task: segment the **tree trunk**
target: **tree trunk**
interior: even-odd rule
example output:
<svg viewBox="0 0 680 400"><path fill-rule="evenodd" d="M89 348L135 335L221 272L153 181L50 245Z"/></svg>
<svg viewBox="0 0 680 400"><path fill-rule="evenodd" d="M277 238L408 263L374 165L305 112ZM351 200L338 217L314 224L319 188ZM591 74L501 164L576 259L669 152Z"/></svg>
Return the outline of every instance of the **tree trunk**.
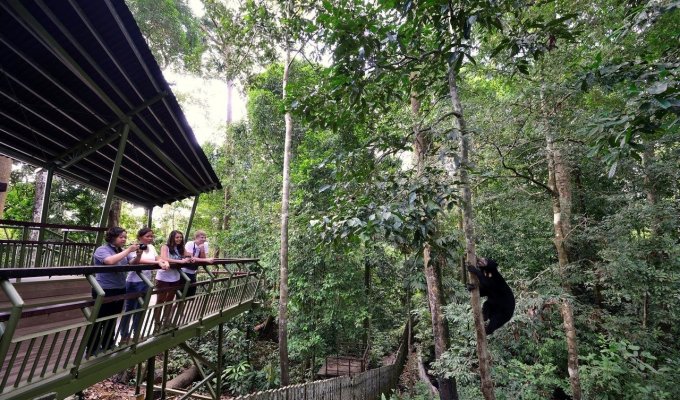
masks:
<svg viewBox="0 0 680 400"><path fill-rule="evenodd" d="M221 226L222 230L228 230L230 225L231 214L230 210L231 194L230 181L224 184L223 192L224 190L223 205L223 215L222 222Z"/></svg>
<svg viewBox="0 0 680 400"><path fill-rule="evenodd" d="M9 190L9 185L11 173L12 165L12 161L9 157L0 156L0 219L4 218L3 217L7 194Z"/></svg>
<svg viewBox="0 0 680 400"><path fill-rule="evenodd" d="M231 172L229 167L227 167L225 173L227 180L223 185L223 213L220 228L223 230L229 230L231 217L230 205L232 196L231 191ZM228 128L233 123L233 97L234 79L227 79L226 86L226 124ZM231 142L229 136L230 132L228 130L224 146L227 154L231 154Z"/></svg>
<svg viewBox="0 0 680 400"><path fill-rule="evenodd" d="M542 87L541 94L543 120L546 139L546 153L548 168L548 182L552 203L554 231L554 244L558 255L559 273L561 278L563 291L568 295L571 291L568 281L567 266L569 262L569 255L567 245L567 225L565 215L569 215L569 211L565 213L562 207L566 202L561 201L562 195L558 178L561 174L561 179L568 180L567 169L559 166L563 161L560 152L555 146L554 139L548 116L547 106L544 97L544 91ZM578 349L573 314L573 307L567 298L563 298L561 304L561 313L563 318L568 352L568 370L573 400L581 400L581 392L578 361ZM571 200L571 192L567 195Z"/></svg>
<svg viewBox="0 0 680 400"><path fill-rule="evenodd" d="M120 199L114 198L111 207L109 211L107 223L107 227L113 227L120 226L120 219L122 208L122 202Z"/></svg>
<svg viewBox="0 0 680 400"><path fill-rule="evenodd" d="M568 357L568 370L572 392L572 400L581 400L582 396L581 391L578 358L577 340L573 317L573 307L567 298L562 300L561 307L561 312L563 319L565 332L567 337Z"/></svg>
<svg viewBox="0 0 680 400"><path fill-rule="evenodd" d="M443 354L449 348L449 336L448 327L444 318L443 309L444 303L442 299L441 286L441 271L437 262L431 260L431 249L429 244L425 244L423 251L423 259L428 292L428 302L430 309L435 351L435 359L440 360ZM458 399L456 386L454 378L448 378L437 376L440 400L447 400Z"/></svg>
<svg viewBox="0 0 680 400"><path fill-rule="evenodd" d="M453 111L456 116L454 123L460 137L460 164L458 170L460 179L463 219L463 227L466 244L466 262L470 265L476 265L476 257L472 201L470 185L468 174L469 154L471 145L469 132L467 130L457 86L457 72L451 67L449 73L449 88ZM491 377L491 362L487 344L484 322L481 310L481 302L478 288L479 282L477 276L469 272L468 280L476 289L470 291L472 311L476 329L477 347L481 385L481 391L485 400L495 400L494 386Z"/></svg>
<svg viewBox="0 0 680 400"><path fill-rule="evenodd" d="M172 389L183 389L188 387L195 381L200 378L200 371L197 366L193 365L183 371L178 375L174 378L168 381L165 388Z"/></svg>
<svg viewBox="0 0 680 400"><path fill-rule="evenodd" d="M287 315L288 293L288 234L289 212L290 184L290 169L291 147L293 127L292 115L288 109L285 114L285 136L284 153L281 221L280 277L279 292L279 349L281 376L281 386L285 386L289 384L289 366L287 342ZM286 43L286 59L284 68L283 83L283 98L285 103L287 95L287 87L290 73L291 59L291 53L290 44Z"/></svg>
<svg viewBox="0 0 680 400"><path fill-rule="evenodd" d="M233 93L234 81L231 79L227 79L227 93L226 116L226 123L228 127L233 121Z"/></svg>
<svg viewBox="0 0 680 400"><path fill-rule="evenodd" d="M428 302L430 310L432 323L432 330L435 347L435 360L440 359L449 346L449 331L443 313L445 303L441 291L441 271L437 262L431 262L431 248L429 243L425 243L423 250L424 269L427 283ZM413 93L411 99L411 110L415 121L413 129L415 134L414 145L417 172L419 177L424 173L427 157L427 153L430 146L429 139L421 130L417 121L419 116L420 102ZM455 378L449 378L438 376L439 396L441 400L458 399L456 384Z"/></svg>
<svg viewBox="0 0 680 400"><path fill-rule="evenodd" d="M370 314L370 308L371 300L370 302L371 284L371 269L370 264L367 259L364 264L364 281L365 299L365 303L367 306L367 312L363 322L363 328L364 330L362 339L363 343L363 349L367 348L369 344L370 320L369 316Z"/></svg>
<svg viewBox="0 0 680 400"><path fill-rule="evenodd" d="M652 208L651 231L651 235L650 240L654 240L663 234L663 217L660 216L656 209L659 197L653 174L652 166L654 157L654 149L655 145L653 141L646 144L642 157L642 162L644 170L643 184L646 192L647 203ZM650 292L647 290L643 293L642 304L642 327L647 329L649 313L649 307L651 300ZM654 250L648 254L648 263L654 269L658 268L662 260L658 251Z"/></svg>
<svg viewBox="0 0 680 400"><path fill-rule="evenodd" d="M571 230L572 193L571 176L571 169L567 159L559 146L553 146L553 154L555 173L555 181L560 203L562 232L566 248L568 249L569 237Z"/></svg>
<svg viewBox="0 0 680 400"><path fill-rule="evenodd" d="M642 160L644 171L643 184L645 189L647 202L653 209L658 203L658 194L653 175L652 166L654 155L654 141L646 144L644 151L642 155ZM652 210L654 217L652 221L652 234L657 237L662 235L662 225L663 219L658 217L656 210Z"/></svg>

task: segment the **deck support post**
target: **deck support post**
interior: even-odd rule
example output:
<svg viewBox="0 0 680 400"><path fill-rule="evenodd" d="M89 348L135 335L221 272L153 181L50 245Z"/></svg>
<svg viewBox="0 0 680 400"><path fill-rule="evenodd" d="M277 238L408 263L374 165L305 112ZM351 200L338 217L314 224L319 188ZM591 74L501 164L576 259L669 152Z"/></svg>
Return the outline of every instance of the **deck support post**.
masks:
<svg viewBox="0 0 680 400"><path fill-rule="evenodd" d="M224 324L220 323L218 326L218 339L217 358L216 379L216 384L215 393L216 395L215 400L219 400L222 390L222 379L221 381L222 373L223 351L224 329Z"/></svg>
<svg viewBox="0 0 680 400"><path fill-rule="evenodd" d="M147 361L146 389L145 400L154 400L154 391L155 369L155 357L150 357Z"/></svg>
<svg viewBox="0 0 680 400"><path fill-rule="evenodd" d="M136 372L135 385L135 397L138 398L141 392L142 372L143 367L143 363L138 363L140 364L137 364Z"/></svg>
<svg viewBox="0 0 680 400"><path fill-rule="evenodd" d="M187 225L187 229L185 234L184 236L186 241L189 236L193 222L199 199L199 194L196 194L193 203L192 208Z"/></svg>
<svg viewBox="0 0 680 400"><path fill-rule="evenodd" d="M49 213L49 209L50 195L53 178L54 167L50 166L47 170L47 174L43 196L41 215L40 219L40 223L47 223ZM38 268L42 266L43 241L45 234L45 228L40 228L38 235L38 244L35 256L35 267ZM62 249L62 258L65 251L66 250Z"/></svg>
<svg viewBox="0 0 680 400"><path fill-rule="evenodd" d="M169 350L166 349L164 352L163 363L162 377L161 390L161 400L164 400L166 397L167 372L167 371L169 355Z"/></svg>
<svg viewBox="0 0 680 400"><path fill-rule="evenodd" d="M72 373L75 377L84 357L90 358L91 356L96 354L96 348L99 343L90 343L90 341L94 334L94 331L97 327L97 320L101 306L102 306L105 293L97 281L95 274L87 274L86 277L91 286L93 291L96 295L95 301L92 307L83 309L83 313L88 321L83 337L77 351L74 364L72 369ZM90 347L95 347L93 348L88 348L88 343ZM88 354L86 354L86 349Z"/></svg>
<svg viewBox="0 0 680 400"><path fill-rule="evenodd" d="M152 227L152 220L153 206L149 206L149 208L147 208L147 227L151 229Z"/></svg>
<svg viewBox="0 0 680 400"><path fill-rule="evenodd" d="M122 128L118 149L116 156L107 191L106 198L102 211L99 227L102 228L106 227L109 213L112 203L122 161L130 127L129 123L125 123ZM95 244L99 246L102 242L104 232L98 232Z"/></svg>

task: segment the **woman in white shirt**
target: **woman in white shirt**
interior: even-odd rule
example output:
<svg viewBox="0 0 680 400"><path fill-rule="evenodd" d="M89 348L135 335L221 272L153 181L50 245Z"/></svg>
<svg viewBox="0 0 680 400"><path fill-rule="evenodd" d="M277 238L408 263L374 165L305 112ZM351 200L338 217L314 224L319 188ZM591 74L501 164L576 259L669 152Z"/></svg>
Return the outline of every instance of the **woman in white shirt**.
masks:
<svg viewBox="0 0 680 400"><path fill-rule="evenodd" d="M157 272L156 277L156 288L160 290L157 295L156 304L160 304L170 302L175 298L176 292L182 285L180 271L176 268L166 268ZM192 258L185 258L185 246L183 234L179 231L173 230L169 235L167 242L161 246L161 250L160 259L167 261L170 264L185 264L194 262ZM170 307L165 307L163 314L163 322L167 322L168 316L170 312ZM158 312L158 308L155 314L156 322L160 324Z"/></svg>
<svg viewBox="0 0 680 400"><path fill-rule="evenodd" d="M136 252L136 263L141 264L157 264L162 268L168 268L169 264L165 261L160 259L156 250L153 245L153 241L155 236L151 228L145 227L138 231L137 239L139 246ZM133 311L141 307L137 298L144 294L148 288L147 284L140 278L137 272L132 271L127 274L126 281L126 294L137 293L138 297L126 299L124 308L125 312ZM120 331L121 343L127 343L137 327L141 318L141 313L134 313L132 320L132 326L129 325L130 315L124 315L121 321L119 329ZM151 270L145 270L140 273L151 280L153 275Z"/></svg>

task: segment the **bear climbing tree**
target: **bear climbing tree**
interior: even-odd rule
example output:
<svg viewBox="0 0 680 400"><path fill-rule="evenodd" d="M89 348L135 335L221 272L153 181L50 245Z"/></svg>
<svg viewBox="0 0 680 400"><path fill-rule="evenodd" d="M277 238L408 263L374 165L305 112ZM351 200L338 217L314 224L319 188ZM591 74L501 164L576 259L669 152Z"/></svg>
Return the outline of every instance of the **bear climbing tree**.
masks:
<svg viewBox="0 0 680 400"><path fill-rule="evenodd" d="M512 290L499 272L497 264L495 260L487 258L478 258L476 266L469 265L468 270L477 276L479 281L480 297L488 297L482 307L482 313L484 321L488 321L485 331L488 336L511 319L514 313L515 303L515 299ZM467 288L471 290L475 287L470 285Z"/></svg>

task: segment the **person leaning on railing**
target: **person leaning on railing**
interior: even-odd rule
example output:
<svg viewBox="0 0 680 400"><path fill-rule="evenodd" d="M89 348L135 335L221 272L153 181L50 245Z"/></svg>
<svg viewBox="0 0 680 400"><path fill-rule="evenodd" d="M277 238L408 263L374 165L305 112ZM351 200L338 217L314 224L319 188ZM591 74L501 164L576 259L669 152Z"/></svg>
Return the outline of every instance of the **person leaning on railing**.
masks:
<svg viewBox="0 0 680 400"><path fill-rule="evenodd" d="M215 260L208 257L208 245L206 233L201 230L197 230L194 235L194 240L186 243L185 248L185 256L192 257L194 261L201 261L211 263ZM190 279L192 284L197 282L196 276L198 267L194 264L182 267L182 271L185 272ZM196 292L196 286L191 286L186 293L188 297L194 296Z"/></svg>
<svg viewBox="0 0 680 400"><path fill-rule="evenodd" d="M171 302L175 298L176 292L182 285L181 280L181 276L179 270L174 268L162 268L156 275L156 287L159 291L157 295L157 304ZM169 235L167 243L161 246L161 252L160 259L167 261L170 264L184 264L193 263L193 257L185 258L185 246L183 234L177 230L173 230ZM159 313L157 308L154 316L157 324L169 324L168 317L171 311L171 307L164 306L162 321L159 318Z"/></svg>
<svg viewBox="0 0 680 400"><path fill-rule="evenodd" d="M139 248L139 244L133 244L123 250L127 240L127 231L120 227L111 227L106 233L105 239L106 243L95 250L93 260L94 266L125 265L138 263L141 255L136 253ZM116 318L111 318L94 325L87 347L87 355L93 355L102 350L107 350L114 346L115 338L114 332L116 324ZM103 290L105 297L125 295L126 278L124 270L119 272L112 272L96 273L96 280ZM123 299L102 303L97 318L101 318L121 313L124 305ZM97 294L93 288L92 295L96 300Z"/></svg>
<svg viewBox="0 0 680 400"><path fill-rule="evenodd" d="M136 259L139 258L138 264L145 264L158 265L162 268L167 269L170 264L166 261L161 259L152 243L155 236L152 229L145 227L138 231L137 240L139 243L139 247L136 251ZM121 344L127 343L139 324L142 315L138 312L133 314L132 319L132 324L130 327L130 315L127 314L122 317L119 329L121 338L120 340ZM146 283L134 270L127 273L126 284L126 294L136 293L139 294L145 292L148 288ZM125 299L125 305L124 309L126 313L141 308L137 297ZM152 280L152 270L145 270L140 272L150 281Z"/></svg>

